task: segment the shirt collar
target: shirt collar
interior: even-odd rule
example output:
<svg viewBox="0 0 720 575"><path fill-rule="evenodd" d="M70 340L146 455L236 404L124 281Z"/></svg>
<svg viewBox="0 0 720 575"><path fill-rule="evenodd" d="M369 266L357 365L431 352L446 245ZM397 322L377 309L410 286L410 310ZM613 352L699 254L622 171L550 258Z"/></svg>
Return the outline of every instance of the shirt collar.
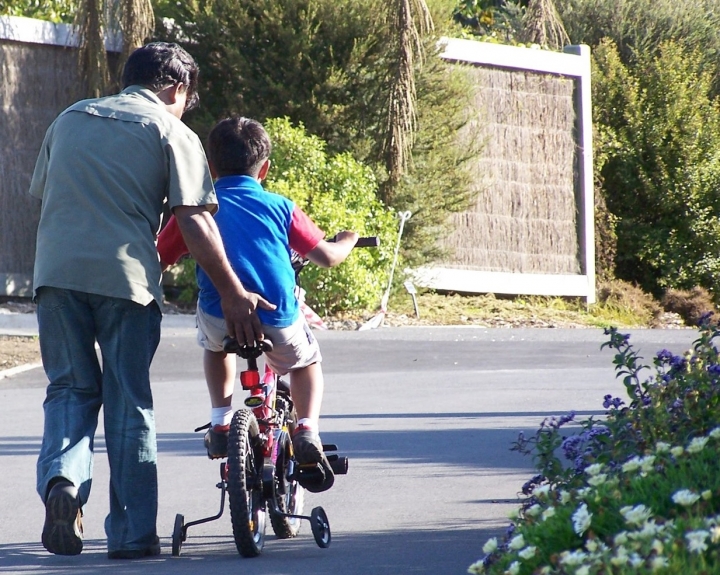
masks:
<svg viewBox="0 0 720 575"><path fill-rule="evenodd" d="M131 85L122 90L121 94L133 95L137 95L142 97L150 101L159 105L164 105L163 103L154 92L148 88L140 85Z"/></svg>
<svg viewBox="0 0 720 575"><path fill-rule="evenodd" d="M216 189L220 188L241 187L262 189L261 184L256 179L246 175L232 175L230 176L224 176L217 179L214 183Z"/></svg>

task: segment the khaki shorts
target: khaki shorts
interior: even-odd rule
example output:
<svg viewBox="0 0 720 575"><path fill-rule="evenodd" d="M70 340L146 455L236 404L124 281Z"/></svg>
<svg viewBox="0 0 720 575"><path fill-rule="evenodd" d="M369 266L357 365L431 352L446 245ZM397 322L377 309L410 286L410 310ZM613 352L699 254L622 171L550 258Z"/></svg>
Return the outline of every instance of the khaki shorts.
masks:
<svg viewBox="0 0 720 575"><path fill-rule="evenodd" d="M265 362L279 375L285 375L290 371L303 368L315 363L320 363L322 359L318 343L301 313L299 317L291 326L279 328L262 324L263 331L266 337L273 342L273 351L265 354ZM214 352L223 352L222 342L227 333L224 319L216 317L203 312L198 305L196 319L198 329L197 336L198 344L205 349Z"/></svg>

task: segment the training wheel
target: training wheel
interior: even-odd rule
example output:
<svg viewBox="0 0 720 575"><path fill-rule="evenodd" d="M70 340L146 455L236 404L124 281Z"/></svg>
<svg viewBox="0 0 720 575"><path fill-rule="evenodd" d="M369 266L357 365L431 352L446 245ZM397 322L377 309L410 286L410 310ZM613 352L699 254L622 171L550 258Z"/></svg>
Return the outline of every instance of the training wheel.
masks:
<svg viewBox="0 0 720 575"><path fill-rule="evenodd" d="M314 538L318 546L322 548L326 548L329 547L331 540L331 533L328 519L326 514L322 507L315 507L311 513L311 527Z"/></svg>
<svg viewBox="0 0 720 575"><path fill-rule="evenodd" d="M181 514L177 514L175 518L175 522L172 537L172 556L180 556L181 547L185 539L183 532L184 530L184 516Z"/></svg>

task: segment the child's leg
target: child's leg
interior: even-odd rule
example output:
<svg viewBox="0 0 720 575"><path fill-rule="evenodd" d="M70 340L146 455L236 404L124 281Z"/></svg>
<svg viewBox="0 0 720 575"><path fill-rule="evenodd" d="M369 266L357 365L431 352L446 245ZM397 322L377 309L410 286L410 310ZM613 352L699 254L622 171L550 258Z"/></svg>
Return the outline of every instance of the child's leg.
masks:
<svg viewBox="0 0 720 575"><path fill-rule="evenodd" d="M203 360L205 376L211 401L212 408L224 408L232 406L232 398L234 389L236 366L236 356L222 352L216 352L205 349Z"/></svg>
<svg viewBox="0 0 720 575"><path fill-rule="evenodd" d="M321 363L314 363L310 365L290 372L290 379L291 395L295 406L299 424L303 425L317 433L324 387L324 382Z"/></svg>

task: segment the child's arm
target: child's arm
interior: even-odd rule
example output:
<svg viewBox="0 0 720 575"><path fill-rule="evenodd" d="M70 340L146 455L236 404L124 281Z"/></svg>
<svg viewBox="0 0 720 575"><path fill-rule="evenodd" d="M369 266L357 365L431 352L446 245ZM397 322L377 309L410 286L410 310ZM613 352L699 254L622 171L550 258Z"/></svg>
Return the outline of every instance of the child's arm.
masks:
<svg viewBox="0 0 720 575"><path fill-rule="evenodd" d="M157 247L163 271L171 265L175 264L183 256L189 254L189 250L186 245L185 241L178 225L176 217L172 215L163 229L158 236L157 243Z"/></svg>
<svg viewBox="0 0 720 575"><path fill-rule="evenodd" d="M335 241L329 242L323 239L317 245L317 246L306 254L307 259L319 266L329 268L337 265L343 262L351 252L356 243L359 236L356 232L350 231L342 231L335 236Z"/></svg>
<svg viewBox="0 0 720 575"><path fill-rule="evenodd" d="M342 263L347 257L357 241L358 234L350 231L339 232L332 243L324 240L324 233L301 209L295 206L292 216L292 220L289 232L289 242L292 249L319 266L328 268Z"/></svg>

